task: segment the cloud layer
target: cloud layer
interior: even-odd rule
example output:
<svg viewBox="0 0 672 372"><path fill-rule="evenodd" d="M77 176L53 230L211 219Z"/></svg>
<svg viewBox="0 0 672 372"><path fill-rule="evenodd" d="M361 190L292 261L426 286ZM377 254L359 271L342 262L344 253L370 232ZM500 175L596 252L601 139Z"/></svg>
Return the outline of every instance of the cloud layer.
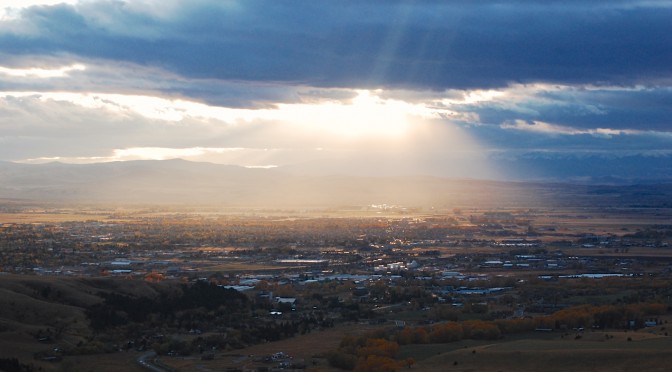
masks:
<svg viewBox="0 0 672 372"><path fill-rule="evenodd" d="M143 1L105 0L57 1L29 1L0 11L0 160L23 161L61 160L79 162L175 156L249 166L275 166L337 172L358 168L361 173L381 171L468 177L502 177L494 171L502 161L514 168L532 159L567 159L592 162L594 174L618 176L617 159L672 157L672 4L668 1L401 1L281 2L254 0ZM534 178L539 165L527 171L503 172ZM672 174L669 166L647 173L647 177ZM593 159L611 159L613 167Z"/></svg>
<svg viewBox="0 0 672 372"><path fill-rule="evenodd" d="M131 62L136 64L161 66L182 76L228 80L271 81L330 87L443 89L503 87L513 83L543 82L569 84L649 84L669 79L669 63L672 59L672 23L672 7L665 1L506 2L422 1L364 1L326 2L302 1L288 3L253 0L235 1L158 2L96 1L25 8L17 18L3 22L0 49L9 54L69 54L89 58Z"/></svg>

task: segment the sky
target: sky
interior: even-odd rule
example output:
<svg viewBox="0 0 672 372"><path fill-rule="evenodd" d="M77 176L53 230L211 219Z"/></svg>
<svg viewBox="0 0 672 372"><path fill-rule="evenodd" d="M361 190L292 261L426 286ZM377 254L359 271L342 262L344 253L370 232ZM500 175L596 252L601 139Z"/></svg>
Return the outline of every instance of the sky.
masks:
<svg viewBox="0 0 672 372"><path fill-rule="evenodd" d="M672 1L534 1L436 1L361 0L357 1L161 0L59 0L13 1L0 0L0 161L27 163L63 162L82 163L174 158L317 174L412 175L484 179L589 181L672 179Z"/></svg>

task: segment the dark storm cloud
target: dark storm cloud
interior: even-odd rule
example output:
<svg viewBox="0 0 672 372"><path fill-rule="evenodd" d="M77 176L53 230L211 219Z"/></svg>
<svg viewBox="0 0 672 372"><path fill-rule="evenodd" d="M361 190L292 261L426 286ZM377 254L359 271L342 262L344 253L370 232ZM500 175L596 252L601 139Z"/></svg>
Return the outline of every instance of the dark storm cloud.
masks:
<svg viewBox="0 0 672 372"><path fill-rule="evenodd" d="M9 53L66 53L87 58L101 58L162 67L190 78L285 82L327 87L388 87L426 89L501 87L513 83L548 82L567 84L598 84L611 85L650 84L669 79L672 59L672 7L667 3L608 2L573 2L359 1L324 2L320 1L279 2L246 0L239 2L206 1L184 2L168 14L160 17L150 12L140 12L123 2L110 1L70 6L32 7L24 10L21 18L5 25L0 33L0 49Z"/></svg>
<svg viewBox="0 0 672 372"><path fill-rule="evenodd" d="M672 134L657 132L619 133L608 135L598 135L587 133L579 133L571 135L541 135L535 132L506 130L496 126L483 125L470 127L466 129L473 137L478 138L481 144L490 149L501 154L508 154L515 157L521 151L525 152L536 151L551 154L569 154L592 153L618 157L629 154L644 154L663 153L672 154Z"/></svg>
<svg viewBox="0 0 672 372"><path fill-rule="evenodd" d="M516 103L495 101L463 106L461 110L478 113L480 121L485 124L493 124L498 125L515 120L532 121L539 121L578 129L605 128L617 130L668 131L672 130L672 89L666 87L636 88L632 89L620 88L573 88L566 87L551 90L542 88L531 92L529 96L523 97Z"/></svg>
<svg viewBox="0 0 672 372"><path fill-rule="evenodd" d="M618 129L633 129L667 131L672 130L672 89L655 87L647 89L625 90L614 89L580 90L573 93L570 100L557 92L542 95L558 101L563 100L569 103L563 109L550 109L542 115L541 120L546 120L552 122L580 128L587 128L596 127Z"/></svg>

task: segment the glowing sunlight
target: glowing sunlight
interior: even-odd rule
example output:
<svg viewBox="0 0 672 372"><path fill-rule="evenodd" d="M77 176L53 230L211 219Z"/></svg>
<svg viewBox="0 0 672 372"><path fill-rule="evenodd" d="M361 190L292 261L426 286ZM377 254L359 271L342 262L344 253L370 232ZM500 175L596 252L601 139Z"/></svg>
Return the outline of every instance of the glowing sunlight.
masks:
<svg viewBox="0 0 672 372"><path fill-rule="evenodd" d="M440 118L441 111L434 110L422 105L417 105L397 100L383 99L369 91L360 90L350 103L330 102L314 105L290 105L284 104L278 105L279 115L289 122L299 125L301 130L316 131L333 134L349 139L355 139L364 137L377 138L398 138L406 134L415 120L420 119Z"/></svg>

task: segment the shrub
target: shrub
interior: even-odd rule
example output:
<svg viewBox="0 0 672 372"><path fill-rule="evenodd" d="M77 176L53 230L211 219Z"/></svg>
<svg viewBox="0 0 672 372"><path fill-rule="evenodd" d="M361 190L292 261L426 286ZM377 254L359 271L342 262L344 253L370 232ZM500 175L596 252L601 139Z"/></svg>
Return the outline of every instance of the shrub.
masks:
<svg viewBox="0 0 672 372"><path fill-rule="evenodd" d="M339 351L330 351L326 356L328 361L330 365L336 368L347 370L353 370L357 363L357 359L354 355L346 353Z"/></svg>

